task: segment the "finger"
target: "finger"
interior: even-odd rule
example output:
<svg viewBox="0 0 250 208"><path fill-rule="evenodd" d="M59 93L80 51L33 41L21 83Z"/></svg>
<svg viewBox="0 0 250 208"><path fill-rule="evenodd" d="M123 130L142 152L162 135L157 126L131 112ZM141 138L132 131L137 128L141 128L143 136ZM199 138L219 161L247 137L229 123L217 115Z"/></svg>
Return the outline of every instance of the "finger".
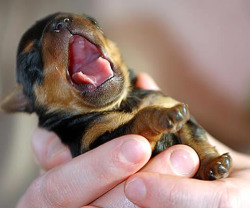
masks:
<svg viewBox="0 0 250 208"><path fill-rule="evenodd" d="M140 173L132 177L126 182L125 189L125 193L128 199L140 207L151 208L161 208L168 207L174 205L174 207L193 207L195 204L195 207L207 207L209 203L209 207L219 207L222 198L226 192L226 188L223 185L224 183L208 181L204 181L193 179L176 177L174 176L166 175L155 173L150 173Z"/></svg>
<svg viewBox="0 0 250 208"><path fill-rule="evenodd" d="M35 181L28 190L25 196L21 202L21 205L27 205L25 207L69 207L78 207L86 205L102 195L124 180L124 179L138 171L149 160L151 153L151 149L150 145L146 139L140 136L134 135L127 135L111 141L75 158L69 162L51 170Z"/></svg>
<svg viewBox="0 0 250 208"><path fill-rule="evenodd" d="M138 74L137 78L138 78L136 83L136 87L148 90L159 90L159 88L152 78L147 74L145 73L142 73Z"/></svg>
<svg viewBox="0 0 250 208"><path fill-rule="evenodd" d="M175 176L186 177L193 177L197 171L199 167L199 160L198 156L195 151L191 148L185 145L174 145L156 156L152 159L149 162L141 171L144 172L156 172L164 174L167 174ZM125 181L104 195L93 202L93 205L113 208L120 207L124 207L131 208L136 206L127 199L124 193L124 189Z"/></svg>
<svg viewBox="0 0 250 208"><path fill-rule="evenodd" d="M141 170L144 172L157 172L163 174L167 174L176 176L187 177L193 177L198 170L199 166L199 158L197 154L193 149L186 145L175 145L173 146L168 148L168 149L157 155L152 159L149 162L146 167Z"/></svg>
<svg viewBox="0 0 250 208"><path fill-rule="evenodd" d="M32 137L31 140L32 147L36 160L43 170L48 170L66 162L70 161L72 158L70 151L66 146L62 144L60 140L56 135L55 133L46 131L46 130L39 128L37 128L34 132Z"/></svg>

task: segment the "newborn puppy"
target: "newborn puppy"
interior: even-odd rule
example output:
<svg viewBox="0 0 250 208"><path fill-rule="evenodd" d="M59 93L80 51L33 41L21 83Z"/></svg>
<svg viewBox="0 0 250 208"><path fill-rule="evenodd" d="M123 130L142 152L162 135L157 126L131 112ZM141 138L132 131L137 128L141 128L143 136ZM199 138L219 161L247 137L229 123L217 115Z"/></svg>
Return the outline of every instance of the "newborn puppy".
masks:
<svg viewBox="0 0 250 208"><path fill-rule="evenodd" d="M231 167L231 158L228 153L219 155L215 148L208 143L205 132L190 115L187 106L158 91L154 91L138 89L135 85L136 77L133 72L129 70L121 58L120 52L113 42L107 39L94 19L84 15L61 13L55 13L39 21L24 34L20 42L17 53L17 86L2 100L1 107L5 112L34 112L38 115L40 126L56 133L64 144L68 145L73 157L77 156L123 134L139 134L147 138L151 145L154 155L173 145L181 143L192 147L198 154L201 160L200 167L195 177L200 179L211 180L227 177Z"/></svg>

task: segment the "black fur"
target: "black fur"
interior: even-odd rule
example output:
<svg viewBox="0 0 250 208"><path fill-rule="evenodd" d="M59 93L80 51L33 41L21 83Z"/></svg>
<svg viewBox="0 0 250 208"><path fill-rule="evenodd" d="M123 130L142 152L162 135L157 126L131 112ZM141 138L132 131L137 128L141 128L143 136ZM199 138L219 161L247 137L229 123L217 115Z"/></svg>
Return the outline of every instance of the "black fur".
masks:
<svg viewBox="0 0 250 208"><path fill-rule="evenodd" d="M166 134L163 134L160 140L157 142L155 147L152 153L152 156L154 156L158 154L163 151L169 147L177 144L181 144L181 140L180 139L177 135L170 133Z"/></svg>
<svg viewBox="0 0 250 208"><path fill-rule="evenodd" d="M81 152L81 141L83 133L88 129L90 123L96 120L102 116L102 113L91 113L83 115L78 115L72 116L71 114L67 114L63 112L56 112L58 113L48 114L45 115L41 114L39 116L39 126L43 127L47 129L56 133L61 139L64 144L68 145L71 151L71 153L73 157L77 156L82 153Z"/></svg>

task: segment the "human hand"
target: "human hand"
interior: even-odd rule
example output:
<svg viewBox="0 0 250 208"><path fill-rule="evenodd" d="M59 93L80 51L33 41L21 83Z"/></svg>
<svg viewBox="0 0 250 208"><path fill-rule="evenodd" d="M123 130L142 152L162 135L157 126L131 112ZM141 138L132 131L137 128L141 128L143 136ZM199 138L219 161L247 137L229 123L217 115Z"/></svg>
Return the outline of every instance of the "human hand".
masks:
<svg viewBox="0 0 250 208"><path fill-rule="evenodd" d="M204 181L191 178L181 178L173 175L148 172L141 172L134 175L127 180L125 186L125 195L129 200L140 207L150 208L179 207L250 207L250 198L249 200L250 192L250 156L239 153L236 152L217 141L208 134L208 138L217 148L217 149L223 152L230 152L234 163L232 171L228 178L221 179L213 181Z"/></svg>
<svg viewBox="0 0 250 208"><path fill-rule="evenodd" d="M42 168L52 168L44 173L33 182L19 202L17 208L54 207L81 207L89 204L104 194L123 181L129 176L138 171L149 160L151 153L151 149L149 144L145 138L137 135L130 135L121 137L92 150L71 160L65 156L60 155L67 154L59 151L58 156L51 154L47 164L45 160L40 160ZM50 140L58 139L56 136L43 130L37 130L36 135L43 134L44 138ZM45 158L49 155L49 144L44 144L48 146L46 153L44 154ZM54 158L54 165L61 163L61 165L53 167L53 160ZM63 161L66 157L67 160Z"/></svg>

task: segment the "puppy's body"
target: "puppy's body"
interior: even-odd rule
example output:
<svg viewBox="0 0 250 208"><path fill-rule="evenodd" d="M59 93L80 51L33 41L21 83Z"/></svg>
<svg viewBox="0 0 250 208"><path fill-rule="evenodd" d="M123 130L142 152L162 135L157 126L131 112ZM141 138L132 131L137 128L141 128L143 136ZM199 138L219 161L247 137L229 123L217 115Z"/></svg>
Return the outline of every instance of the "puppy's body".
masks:
<svg viewBox="0 0 250 208"><path fill-rule="evenodd" d="M195 177L203 179L216 179L226 177L231 167L231 159L229 154L220 155L208 142L204 131L189 114L187 106L159 92L139 89L135 86L136 78L132 71L128 70L121 58L119 51L115 44L106 38L94 19L84 16L62 13L56 13L39 21L25 33L19 45L17 57L17 78L18 86L2 101L2 107L5 111L14 112L12 111L36 112L39 117L39 125L57 133L63 143L69 146L73 157L81 154L119 136L127 134L139 134L149 139L154 155L170 146L181 143L186 144L195 149L201 159L201 166Z"/></svg>

